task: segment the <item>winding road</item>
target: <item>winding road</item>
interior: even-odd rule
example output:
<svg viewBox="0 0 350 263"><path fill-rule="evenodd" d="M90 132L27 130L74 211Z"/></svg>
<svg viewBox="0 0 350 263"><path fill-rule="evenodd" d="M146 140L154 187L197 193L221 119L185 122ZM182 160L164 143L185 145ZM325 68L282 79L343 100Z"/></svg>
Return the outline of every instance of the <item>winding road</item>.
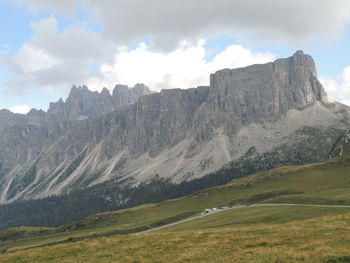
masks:
<svg viewBox="0 0 350 263"><path fill-rule="evenodd" d="M181 220L173 223L150 229L136 233L134 234L141 234L148 233L156 231L180 224L199 219L215 214L226 211L236 209L251 207L260 207L281 206L296 206L315 207L336 208L350 208L350 205L327 205L307 204L285 204L277 203L275 204L259 204L245 205L235 206L224 208L219 208L215 211L210 212L206 214Z"/></svg>

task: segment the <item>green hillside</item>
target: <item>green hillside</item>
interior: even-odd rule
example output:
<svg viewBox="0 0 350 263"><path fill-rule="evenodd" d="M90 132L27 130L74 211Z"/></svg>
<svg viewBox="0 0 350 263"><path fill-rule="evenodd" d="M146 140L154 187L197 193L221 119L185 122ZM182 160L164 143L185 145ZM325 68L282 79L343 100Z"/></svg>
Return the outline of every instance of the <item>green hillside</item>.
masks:
<svg viewBox="0 0 350 263"><path fill-rule="evenodd" d="M350 158L348 150L349 144L344 139L343 144L343 155L324 162L300 166L292 166L279 168L242 178L225 185L211 188L180 198L158 203L145 205L113 212L103 213L90 216L82 220L55 228L14 228L0 232L0 249L3 253L0 257L0 262L56 262L52 261L25 261L22 256L28 253L22 249L34 248L30 250L35 256L38 251L44 251L39 247L49 245L48 254L42 258L53 257L55 247L65 249L77 248L76 253L85 258L84 253L76 247L88 245L92 243L109 242L108 240L136 240L140 241L139 236L145 236L152 248L152 240L157 236L166 237L159 233L141 234L136 236L124 234L135 233L198 215L206 208L255 204L301 204L297 206L286 206L246 207L226 211L161 230L160 232L173 233L172 237L179 235L191 235L189 231L196 235L201 231L209 231L205 238L217 235L224 227L234 232L239 228L244 227L255 233L255 238L264 238L264 231L260 232L256 228L285 228L285 224L293 224L297 227L297 222L321 224L325 220L342 220L350 215L350 208L342 207L331 207L333 205L350 205ZM330 205L330 207L318 207L305 206L302 204L315 204ZM88 261L91 262L116 262L107 257L105 261ZM119 252L125 256L129 250ZM62 262L72 262L67 255L67 260ZM335 234L330 231L330 239ZM146 260L137 262L155 262ZM349 214L343 218L342 214ZM270 261L255 261L259 262L272 262ZM313 219L314 221L303 221Z"/></svg>
<svg viewBox="0 0 350 263"><path fill-rule="evenodd" d="M71 243L22 251L0 255L0 262L5 263L87 263L135 263L173 262L220 263L268 263L273 262L290 263L294 262L315 263L332 263L349 262L350 230L350 214L345 215L331 216L279 224L244 225L197 230L191 230L172 232L156 232L152 233L122 236L103 237Z"/></svg>
<svg viewBox="0 0 350 263"><path fill-rule="evenodd" d="M118 210L137 206L149 203L156 203L184 196L212 187L226 184L241 177L284 166L293 165L301 165L321 161L328 157L333 145L345 131L335 128L324 129L305 126L283 139L284 143L270 151L260 154L255 147L251 147L244 156L226 165L220 169L202 177L180 182L174 182L169 178L156 176L151 179L136 185L133 180L119 177L96 185L57 196L52 196L41 199L18 201L0 206L0 231L10 227L25 226L35 227L39 226L54 227L74 222L93 214Z"/></svg>

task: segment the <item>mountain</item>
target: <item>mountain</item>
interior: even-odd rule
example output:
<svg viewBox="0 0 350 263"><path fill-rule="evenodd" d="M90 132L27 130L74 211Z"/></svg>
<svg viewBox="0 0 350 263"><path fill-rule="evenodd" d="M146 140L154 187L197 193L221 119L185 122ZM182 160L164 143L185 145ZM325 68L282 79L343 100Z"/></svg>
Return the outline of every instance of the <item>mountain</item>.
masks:
<svg viewBox="0 0 350 263"><path fill-rule="evenodd" d="M349 125L349 107L329 100L317 77L314 60L299 50L292 57L261 65L253 65L245 68L220 70L210 76L210 85L186 90L175 89L152 93L142 84L130 89L124 86L117 86L111 95L106 89L99 93L90 91L85 87L73 87L67 100L52 103L41 124L29 122L13 124L9 122L0 132L0 202L4 203L17 200L41 198L70 192L111 180L129 180L133 185L155 177L170 178L174 183L202 177L238 160L249 161L249 166L268 168L289 164L299 164L323 160L327 158L334 144Z"/></svg>
<svg viewBox="0 0 350 263"><path fill-rule="evenodd" d="M109 113L121 107L135 103L138 97L154 93L147 87L143 84L136 84L134 87L130 88L124 85L116 85L112 93L104 87L101 93L91 91L85 86L80 87L73 86L68 97L65 102L61 99L56 102L51 102L47 113L42 110L31 109L29 113L25 115L21 114L15 114L8 110L0 110L0 132L6 128L28 125L39 126L46 124L46 122L69 121L86 119L93 116L97 116Z"/></svg>
<svg viewBox="0 0 350 263"><path fill-rule="evenodd" d="M44 111L40 110L32 109L29 113L25 115L21 114L15 114L8 110L4 109L0 110L0 132L5 129L13 126L20 125L41 125L44 120L45 122L45 118L46 114Z"/></svg>
<svg viewBox="0 0 350 263"><path fill-rule="evenodd" d="M75 120L82 120L87 118L106 114L115 110L121 107L135 103L138 97L152 93L149 88L142 84L136 84L133 88L123 85L116 85L111 95L105 87L100 93L90 91L86 86L80 87L73 86L67 99L64 103L62 99L58 101L50 104L47 114L48 120L52 121Z"/></svg>

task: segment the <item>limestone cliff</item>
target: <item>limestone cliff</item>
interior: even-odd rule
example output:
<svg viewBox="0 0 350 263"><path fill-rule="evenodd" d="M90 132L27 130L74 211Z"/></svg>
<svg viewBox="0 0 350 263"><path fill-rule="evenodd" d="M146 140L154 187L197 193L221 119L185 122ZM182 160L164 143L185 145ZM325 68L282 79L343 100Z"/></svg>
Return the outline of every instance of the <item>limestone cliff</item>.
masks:
<svg viewBox="0 0 350 263"><path fill-rule="evenodd" d="M124 86L118 85L111 95L106 89L99 94L90 91L86 88L73 88L67 100L51 104L47 114L48 120L39 125L26 124L4 127L0 134L0 201L4 202L20 199L37 198L74 190L115 178L134 178L135 182L149 179L156 175L171 178L175 181L187 180L204 175L220 168L224 165L243 156L253 147L257 153L274 151L278 154L283 154L282 146L302 145L314 140L310 140L310 130L321 133L325 140L309 147L313 151L315 161L326 157L336 139L336 133L327 133L330 128L343 130L349 121L349 108L338 103L327 103L326 94L317 78L315 65L311 57L299 51L291 57L262 65L255 65L244 68L220 70L210 76L210 86L206 86L183 90L179 89L165 90L152 94L144 85L137 85L131 90ZM322 143L325 153L316 148ZM303 151L300 147L292 151Z"/></svg>

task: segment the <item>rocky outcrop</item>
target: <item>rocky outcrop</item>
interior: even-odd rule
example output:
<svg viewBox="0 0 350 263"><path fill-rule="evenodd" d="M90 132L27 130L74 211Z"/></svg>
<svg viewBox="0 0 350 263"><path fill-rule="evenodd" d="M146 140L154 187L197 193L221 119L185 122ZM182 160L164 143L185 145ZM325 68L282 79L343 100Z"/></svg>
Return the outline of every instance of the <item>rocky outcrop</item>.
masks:
<svg viewBox="0 0 350 263"><path fill-rule="evenodd" d="M310 131L320 133L319 138L327 138L323 152L331 149L338 132L327 133L329 128L344 129L349 113L348 107L337 103L329 104L322 86L317 79L315 66L311 57L299 51L290 58L278 60L272 63L231 70L225 69L212 74L210 78L210 85L186 90L177 89L167 90L152 94L145 86L140 84L131 89L118 84L111 95L105 88L101 93L90 92L86 87L74 87L67 100L50 104L49 121L39 126L32 125L12 126L2 130L0 137L0 201L36 198L67 192L114 178L134 178L135 182L146 180L156 175L172 178L175 182L202 176L221 167L231 161L240 158L253 147L258 154L274 150L282 145L292 145L290 139L298 141L300 145L311 136ZM311 149L315 149L316 160L328 157L317 154L317 146L307 145ZM314 129L303 129L306 125Z"/></svg>
<svg viewBox="0 0 350 263"><path fill-rule="evenodd" d="M49 109L47 114L50 121L67 120L80 120L95 116L106 114L117 109L118 108L135 103L138 97L152 93L149 88L142 84L138 84L131 89L127 86L121 85L117 85L111 95L108 89L104 88L100 93L91 91L85 86L79 87L73 86L67 99L64 103L61 98L58 102L50 103Z"/></svg>
<svg viewBox="0 0 350 263"><path fill-rule="evenodd" d="M285 59L280 59L272 63L261 65L254 65L244 68L230 70L230 69L221 70L210 76L210 91L208 102L201 112L200 119L206 119L210 122L204 124L207 126L216 127L220 127L224 126L227 134L231 133L238 130L244 125L255 122L268 121L275 121L292 109L302 110L315 104L317 101L322 102L326 94L322 86L317 78L315 66L312 58L308 55L304 55L302 51L298 51L292 57Z"/></svg>
<svg viewBox="0 0 350 263"><path fill-rule="evenodd" d="M23 125L39 125L43 124L46 120L46 114L44 111L40 110L32 109L29 113L25 115L21 114L15 114L8 110L4 109L0 111L0 132L4 129L14 126Z"/></svg>
<svg viewBox="0 0 350 263"><path fill-rule="evenodd" d="M105 88L100 92L102 93L90 91L86 86L79 87L73 86L66 101L60 99L56 102L51 102L47 111L32 109L28 114L16 114L6 109L0 110L0 133L3 129L15 126L31 125L38 126L45 125L49 122L65 121L82 120L90 117L103 115L125 106L135 103L139 97L154 93L148 87L143 84L137 84L132 88L127 87L129 86L118 85L117 84L112 94Z"/></svg>
<svg viewBox="0 0 350 263"><path fill-rule="evenodd" d="M345 157L350 156L350 129L347 129L334 146L329 156L330 160L331 158L340 157Z"/></svg>

